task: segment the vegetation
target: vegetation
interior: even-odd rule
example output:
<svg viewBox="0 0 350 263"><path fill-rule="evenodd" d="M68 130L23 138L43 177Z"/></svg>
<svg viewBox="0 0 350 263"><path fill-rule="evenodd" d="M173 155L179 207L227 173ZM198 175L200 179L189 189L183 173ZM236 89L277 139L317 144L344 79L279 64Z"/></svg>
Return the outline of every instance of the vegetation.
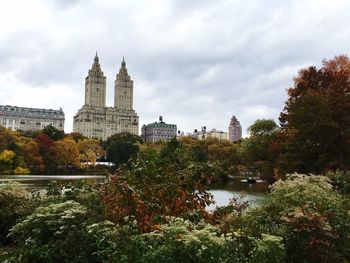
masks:
<svg viewBox="0 0 350 263"><path fill-rule="evenodd" d="M53 182L45 191L29 192L16 184L6 183L0 184L0 262L235 262L239 263L272 262L350 262L350 232L349 111L350 60L342 55L332 60L324 61L321 70L314 67L301 70L295 80L294 87L288 90L289 98L280 117L280 127L272 120L258 120L248 129L250 137L234 143L215 139L199 140L188 137L152 144L142 143L138 136L127 134L115 134L104 143L96 139L85 138L80 134L63 134L51 127L35 133L12 132L0 127L0 174L79 172L89 169L89 164L106 158L116 164L108 182L100 185L78 184L59 185ZM274 184L258 207L232 200L229 205L210 212L205 208L214 201L206 189L212 180L225 180L237 174L258 175Z"/></svg>

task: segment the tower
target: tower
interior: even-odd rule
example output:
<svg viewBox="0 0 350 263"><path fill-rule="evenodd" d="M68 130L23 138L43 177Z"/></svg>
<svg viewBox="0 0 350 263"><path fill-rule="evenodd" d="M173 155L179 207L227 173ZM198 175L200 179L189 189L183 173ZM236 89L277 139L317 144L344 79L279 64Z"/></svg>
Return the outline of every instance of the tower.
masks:
<svg viewBox="0 0 350 263"><path fill-rule="evenodd" d="M233 141L231 142L238 141L241 139L242 139L242 128L239 121L238 120L235 116L232 116L232 117L229 124L228 131L228 140Z"/></svg>
<svg viewBox="0 0 350 263"><path fill-rule="evenodd" d="M92 67L89 71L88 75L85 80L85 103L81 109L79 109L73 120L73 131L78 132L89 138L99 138L104 140L116 133L127 132L134 134L138 134L139 117L133 108L133 83L127 71L125 60L123 59L119 72L116 76L115 85L114 107L110 107L106 106L106 78L101 70L98 57L96 53Z"/></svg>
<svg viewBox="0 0 350 263"><path fill-rule="evenodd" d="M96 51L96 53L93 64L91 69L89 70L88 75L85 79L85 105L89 106L100 107L105 107L106 105L106 78L100 67L99 60L98 56Z"/></svg>
<svg viewBox="0 0 350 263"><path fill-rule="evenodd" d="M125 61L123 56L123 60L121 64L121 67L118 74L116 75L115 86L115 88L114 107L121 110L132 110L133 108L133 82L128 74Z"/></svg>

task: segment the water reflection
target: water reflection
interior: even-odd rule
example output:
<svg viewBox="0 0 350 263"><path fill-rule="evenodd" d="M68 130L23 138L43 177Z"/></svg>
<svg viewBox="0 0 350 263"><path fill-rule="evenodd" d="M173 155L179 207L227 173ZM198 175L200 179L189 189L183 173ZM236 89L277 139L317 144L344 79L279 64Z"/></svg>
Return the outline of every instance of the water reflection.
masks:
<svg viewBox="0 0 350 263"><path fill-rule="evenodd" d="M17 182L24 188L30 190L37 190L45 188L49 183L51 181L55 181L61 184L65 184L79 181L83 181L90 184L99 183L103 183L107 177L100 175L24 175L20 176L20 175L16 176L10 175L2 175L0 178L0 184L6 182Z"/></svg>
<svg viewBox="0 0 350 263"><path fill-rule="evenodd" d="M249 184L245 182L237 181L233 181L223 184L214 184L210 186L210 193L213 194L216 204L208 207L208 210L213 210L217 206L224 206L229 204L229 200L233 198L240 202L244 202L246 201L253 207L259 204L259 202L264 196L268 190L268 183L264 182L258 182L253 184Z"/></svg>

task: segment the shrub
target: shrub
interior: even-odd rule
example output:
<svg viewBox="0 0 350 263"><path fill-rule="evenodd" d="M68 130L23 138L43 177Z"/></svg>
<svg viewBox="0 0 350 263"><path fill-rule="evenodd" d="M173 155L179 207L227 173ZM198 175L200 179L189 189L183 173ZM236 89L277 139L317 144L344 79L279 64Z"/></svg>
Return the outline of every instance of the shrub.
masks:
<svg viewBox="0 0 350 263"><path fill-rule="evenodd" d="M143 262L162 262L166 263L177 262L224 262L228 260L230 255L228 239L219 233L219 229L208 224L200 223L196 225L188 221L181 218L171 218L169 222L166 224L159 226L159 230L143 235L149 250L144 255Z"/></svg>
<svg viewBox="0 0 350 263"><path fill-rule="evenodd" d="M103 188L103 200L106 205L106 213L109 214L109 219L115 223L122 224L124 216L135 216L139 226L144 232L148 232L152 230L152 225L161 222L163 217L168 216L182 217L198 221L207 216L206 206L212 202L212 197L206 190L206 180L212 171L208 166L195 163L181 149L177 149L170 156L162 157L154 153L141 154L129 167L122 167L108 184Z"/></svg>
<svg viewBox="0 0 350 263"><path fill-rule="evenodd" d="M261 206L250 211L246 216L247 225L244 229L251 235L259 236L264 233L283 237L286 250L287 256L292 262L336 262L342 258L348 257L350 226L350 216L344 204L344 200L340 194L335 191L330 183L329 179L323 176L309 175L293 174L288 176L285 181L277 181L272 187L271 192L262 202Z"/></svg>
<svg viewBox="0 0 350 263"><path fill-rule="evenodd" d="M110 221L104 221L87 226L87 239L89 242L89 246L93 252L90 259L97 262L138 262L141 258L145 248L144 247L142 239L137 230L137 225L135 221L127 219L124 226L116 225Z"/></svg>
<svg viewBox="0 0 350 263"><path fill-rule="evenodd" d="M334 172L331 171L326 173L325 176L329 178L332 184L333 185L341 192L345 194L348 193L350 193L350 171L342 171L338 170Z"/></svg>
<svg viewBox="0 0 350 263"><path fill-rule="evenodd" d="M11 228L20 220L29 214L33 209L32 205L30 201L30 195L27 191L22 188L17 184L11 183L7 183L5 184L0 184L0 245L8 245L11 239L7 237Z"/></svg>
<svg viewBox="0 0 350 263"><path fill-rule="evenodd" d="M283 238L281 237L264 234L263 234L261 238L262 239L257 240L254 248L252 252L252 258L250 262L251 263L269 263L273 262L276 263L280 263L285 262L286 258L286 253L285 248L282 242L283 242Z"/></svg>
<svg viewBox="0 0 350 263"><path fill-rule="evenodd" d="M11 230L10 235L16 239L20 246L24 248L21 257L24 262L88 262L89 251L83 235L85 221L87 212L85 207L73 201L67 201L63 203L53 204L43 207L39 207L23 221L15 225Z"/></svg>

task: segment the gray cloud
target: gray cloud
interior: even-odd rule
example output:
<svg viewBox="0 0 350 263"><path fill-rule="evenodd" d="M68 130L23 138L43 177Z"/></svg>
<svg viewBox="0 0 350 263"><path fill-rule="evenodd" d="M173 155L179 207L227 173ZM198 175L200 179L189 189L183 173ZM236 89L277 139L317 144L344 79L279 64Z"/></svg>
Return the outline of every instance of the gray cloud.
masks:
<svg viewBox="0 0 350 263"><path fill-rule="evenodd" d="M83 104L84 80L91 65L95 51L99 52L101 66L107 77L107 101L111 106L113 102L113 83L123 55L125 55L129 72L134 80L134 106L140 116L141 124L155 121L162 114L167 122L176 123L181 130L190 131L201 126L226 130L231 115L236 115L241 122L244 130L258 118L272 118L277 119L287 97L285 90L293 84L292 79L301 68L311 65L320 65L323 58L332 58L335 54L349 54L350 28L346 26L350 21L348 14L350 3L344 0L330 1L303 0L283 1L194 0L98 1L32 1L26 4L23 11L18 10L16 1L9 2L0 13L0 23L8 25L0 30L0 104L58 108L62 106L66 114L66 132L72 131L72 117Z"/></svg>

